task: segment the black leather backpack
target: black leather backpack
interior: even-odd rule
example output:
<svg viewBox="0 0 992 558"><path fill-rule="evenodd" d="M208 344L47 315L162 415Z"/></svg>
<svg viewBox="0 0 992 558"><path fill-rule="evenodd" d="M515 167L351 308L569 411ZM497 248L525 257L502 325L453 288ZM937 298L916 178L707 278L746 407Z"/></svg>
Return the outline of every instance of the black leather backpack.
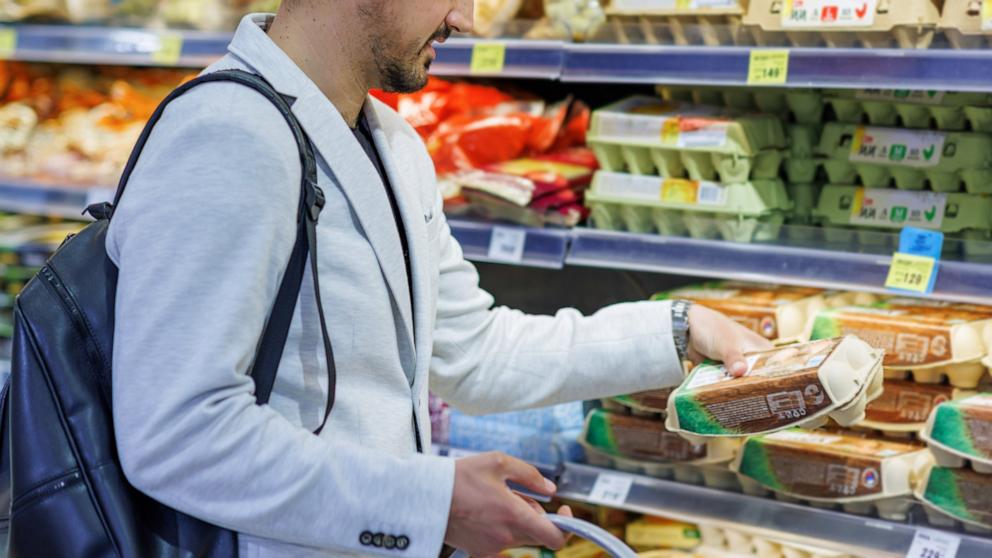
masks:
<svg viewBox="0 0 992 558"><path fill-rule="evenodd" d="M16 300L12 371L10 382L0 393L0 516L9 511L9 554L12 558L29 557L226 557L238 555L237 534L203 522L154 501L131 486L123 474L116 447L113 426L111 380L117 269L106 254L105 241L110 219L153 128L170 102L201 84L226 80L253 88L279 108L297 140L303 170L296 243L251 369L258 405L268 402L284 347L309 253L329 373L328 415L334 400L335 370L316 278L316 221L325 201L318 185L313 149L291 110L291 99L282 98L263 78L234 69L204 75L180 87L162 103L143 132L123 174L113 204L99 204L86 210L98 220L65 242Z"/></svg>

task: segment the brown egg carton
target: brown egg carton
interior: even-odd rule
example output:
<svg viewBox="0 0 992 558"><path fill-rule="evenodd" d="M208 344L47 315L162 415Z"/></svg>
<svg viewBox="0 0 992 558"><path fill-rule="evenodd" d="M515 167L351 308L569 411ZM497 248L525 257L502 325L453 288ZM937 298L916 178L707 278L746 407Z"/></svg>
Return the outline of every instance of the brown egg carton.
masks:
<svg viewBox="0 0 992 558"><path fill-rule="evenodd" d="M727 468L726 463L704 463L700 464L688 463L658 463L610 455L586 444L582 444L585 450L586 462L593 466L616 470L628 473L642 475L663 480L672 480L683 483L723 490L741 492L741 486L737 474Z"/></svg>
<svg viewBox="0 0 992 558"><path fill-rule="evenodd" d="M945 35L952 46L958 49L978 49L992 46L992 30L983 30L982 5L982 0L944 0L944 6L939 24L939 28Z"/></svg>
<svg viewBox="0 0 992 558"><path fill-rule="evenodd" d="M748 6L748 0L729 0L711 1L697 7L695 0L690 0L688 7L680 7L676 0L659 0L649 7L636 0L614 0L606 11L609 19L609 31L616 43L627 44L676 45L682 46L695 45L720 46L749 44L750 37L743 29L741 23Z"/></svg>
<svg viewBox="0 0 992 558"><path fill-rule="evenodd" d="M783 12L786 0L753 0L743 20L758 46L780 46L845 48L850 47L878 48L927 49L933 41L940 18L939 0L877 0L873 23L869 26L848 25L844 26L826 24L815 27L792 27L784 23Z"/></svg>

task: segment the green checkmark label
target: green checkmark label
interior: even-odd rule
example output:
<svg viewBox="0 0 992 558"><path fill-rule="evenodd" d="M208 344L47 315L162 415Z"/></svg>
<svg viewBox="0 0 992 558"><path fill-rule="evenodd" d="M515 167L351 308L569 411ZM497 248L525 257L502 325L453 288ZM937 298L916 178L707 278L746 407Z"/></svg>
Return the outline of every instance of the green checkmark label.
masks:
<svg viewBox="0 0 992 558"><path fill-rule="evenodd" d="M925 158L927 161L931 160L935 153L936 147L936 146L932 144L927 148L923 150L923 154Z"/></svg>
<svg viewBox="0 0 992 558"><path fill-rule="evenodd" d="M928 222L932 222L936 216L937 211L937 207L935 206L928 210L923 213L925 217Z"/></svg>

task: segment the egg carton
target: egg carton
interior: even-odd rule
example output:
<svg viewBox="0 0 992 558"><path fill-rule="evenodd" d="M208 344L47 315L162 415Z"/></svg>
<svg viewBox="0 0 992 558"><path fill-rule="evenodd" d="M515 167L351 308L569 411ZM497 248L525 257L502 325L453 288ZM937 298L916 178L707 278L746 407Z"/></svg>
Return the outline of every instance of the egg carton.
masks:
<svg viewBox="0 0 992 558"><path fill-rule="evenodd" d="M793 203L793 209L786 219L786 224L798 226L789 228L811 227L819 224L819 220L815 213L815 209L823 186L813 183L790 183L786 187L790 199ZM807 230L807 236L812 237L814 230ZM794 237L793 230L789 230L790 237Z"/></svg>
<svg viewBox="0 0 992 558"><path fill-rule="evenodd" d="M992 231L992 197L962 193L937 194L930 192L907 191L838 185L827 185L822 188L817 205L812 213L817 219L832 226L850 226L888 233L884 235L876 235L877 241L887 246L898 241L896 233L906 226L939 230L945 233L961 233L967 231ZM859 240L863 243L870 243L873 238L867 235Z"/></svg>
<svg viewBox="0 0 992 558"><path fill-rule="evenodd" d="M842 334L855 333L867 339L880 350L886 351L884 378L898 380L912 379L923 384L938 384L946 381L956 388L973 390L986 375L988 362L983 362L992 347L992 307L934 301L904 297L891 297L869 308L863 307L835 308L821 312L814 324L812 337L816 339L830 339Z"/></svg>
<svg viewBox="0 0 992 558"><path fill-rule="evenodd" d="M982 0L945 0L939 27L953 47L959 49L981 49L992 45L992 29L985 29L982 11Z"/></svg>
<svg viewBox="0 0 992 558"><path fill-rule="evenodd" d="M885 380L882 397L870 403L866 411L866 418L855 428L871 430L889 438L898 437L908 440L916 439L919 432L923 430L933 410L946 401L962 399L974 395L973 391L963 390L946 385L931 385L899 380Z"/></svg>
<svg viewBox="0 0 992 558"><path fill-rule="evenodd" d="M827 292L822 289L731 281L719 281L693 285L653 295L652 300L669 300L684 299L720 312L754 332L778 344L791 343L808 339L813 322L819 311L827 307Z"/></svg>
<svg viewBox="0 0 992 558"><path fill-rule="evenodd" d="M671 431L678 432L691 441L699 443L713 437L742 437L770 433L798 426L812 429L823 425L830 417L845 427L864 419L867 403L880 396L882 391L882 353L853 335L748 354L749 372L742 378L731 378L723 366L705 365L696 368L670 398L666 426Z"/></svg>
<svg viewBox="0 0 992 558"><path fill-rule="evenodd" d="M660 181L654 177L599 171L594 178L592 187L585 193L585 202L591 213L590 220L595 228L643 233L657 232L664 235L681 236L688 234L694 238L721 238L732 241L745 242L775 238L791 206L784 184L777 180L759 181L727 185L710 182L675 179Z"/></svg>
<svg viewBox="0 0 992 558"><path fill-rule="evenodd" d="M845 553L803 544L788 542L775 538L748 532L743 530L704 524L698 524L702 545L695 551L708 557L717 558L755 557L760 558L855 558Z"/></svg>
<svg viewBox="0 0 992 558"><path fill-rule="evenodd" d="M979 473L992 475L992 397L992 393L979 393L963 399L945 402L938 406L929 417L921 433L921 439L927 442L938 466L946 468L958 469L968 467Z"/></svg>
<svg viewBox="0 0 992 558"><path fill-rule="evenodd" d="M887 128L868 127L838 123L829 123L824 128L817 154L825 159L822 163L831 184L861 184L870 188L882 188L891 185L903 190L922 190L928 187L936 192L956 192L963 189L972 194L992 194L992 135L975 132L940 132Z"/></svg>
<svg viewBox="0 0 992 558"><path fill-rule="evenodd" d="M984 535L992 535L992 500L989 496L992 492L992 475L983 474L967 469L956 469L933 466L924 475L916 490L916 497L922 503L929 522L934 526L951 529L963 528L967 532Z"/></svg>
<svg viewBox="0 0 992 558"><path fill-rule="evenodd" d="M719 46L745 44L749 37L741 28L742 17L747 7L747 0L689 0L683 3L672 0L613 0L606 12L609 17L615 41L622 44L696 45Z"/></svg>
<svg viewBox="0 0 992 558"><path fill-rule="evenodd" d="M783 125L777 117L768 115L740 115L727 108L678 104L651 97L637 95L593 112L587 142L596 155L601 167L607 171L676 178L734 183L777 178L788 142Z"/></svg>
<svg viewBox="0 0 992 558"><path fill-rule="evenodd" d="M707 440L701 443L692 443L680 436L667 430L663 421L653 419L613 413L600 409L594 409L587 414L580 441L587 450L632 461L665 465L691 464L696 466L726 463L733 458L739 445L736 440L720 439Z"/></svg>
<svg viewBox="0 0 992 558"><path fill-rule="evenodd" d="M786 11L794 2L779 0L753 0L744 19L744 25L749 28L756 43L760 46L781 46L845 48L859 46L866 48L878 48L927 49L932 43L940 17L938 0L806 0L810 8L832 5L833 9L841 8L841 16L829 22L819 21L799 21L791 15L800 15L800 10ZM843 19L844 8L850 9L851 19Z"/></svg>
<svg viewBox="0 0 992 558"><path fill-rule="evenodd" d="M843 431L811 431L796 429L748 439L730 467L740 474L742 489L746 494L765 497L771 495L782 501L805 504L824 509L842 509L849 513L878 516L892 521L905 521L914 502L912 495L916 482L932 461L929 452L920 445L866 437ZM820 462L822 478L816 479L812 467Z"/></svg>
<svg viewBox="0 0 992 558"><path fill-rule="evenodd" d="M724 466L715 465L667 464L656 463L625 458L611 455L591 447L586 447L586 462L593 466L616 470L633 474L643 475L663 480L673 480L678 482L722 490L740 492L741 486L737 475L729 470Z"/></svg>
<svg viewBox="0 0 992 558"><path fill-rule="evenodd" d="M667 409L667 401L674 388L656 390L620 396L601 400L604 409L615 413L632 415L638 417L664 420Z"/></svg>
<svg viewBox="0 0 992 558"><path fill-rule="evenodd" d="M826 104L820 91L808 89L761 88L751 87L681 86L665 86L656 86L656 91L660 97L666 100L698 105L713 106L722 106L748 112L759 112L777 116L785 120L792 120L800 125L809 126L818 126L823 122Z"/></svg>
<svg viewBox="0 0 992 558"><path fill-rule="evenodd" d="M827 93L826 102L832 109L839 122L854 124L867 123L874 126L911 128L916 129L933 129L945 131L962 131L969 130L986 133L992 132L992 95L986 93L892 90L834 90Z"/></svg>

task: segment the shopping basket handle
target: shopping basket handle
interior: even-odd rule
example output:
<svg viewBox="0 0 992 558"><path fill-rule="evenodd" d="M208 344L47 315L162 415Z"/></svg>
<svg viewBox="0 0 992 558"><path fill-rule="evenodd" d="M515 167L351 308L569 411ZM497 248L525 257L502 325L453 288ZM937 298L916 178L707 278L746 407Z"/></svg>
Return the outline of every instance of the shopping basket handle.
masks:
<svg viewBox="0 0 992 558"><path fill-rule="evenodd" d="M600 527L582 520L553 514L548 514L547 518L564 532L573 534L598 545L613 558L637 558L637 554L622 541ZM459 549L451 558L469 558L468 554Z"/></svg>

